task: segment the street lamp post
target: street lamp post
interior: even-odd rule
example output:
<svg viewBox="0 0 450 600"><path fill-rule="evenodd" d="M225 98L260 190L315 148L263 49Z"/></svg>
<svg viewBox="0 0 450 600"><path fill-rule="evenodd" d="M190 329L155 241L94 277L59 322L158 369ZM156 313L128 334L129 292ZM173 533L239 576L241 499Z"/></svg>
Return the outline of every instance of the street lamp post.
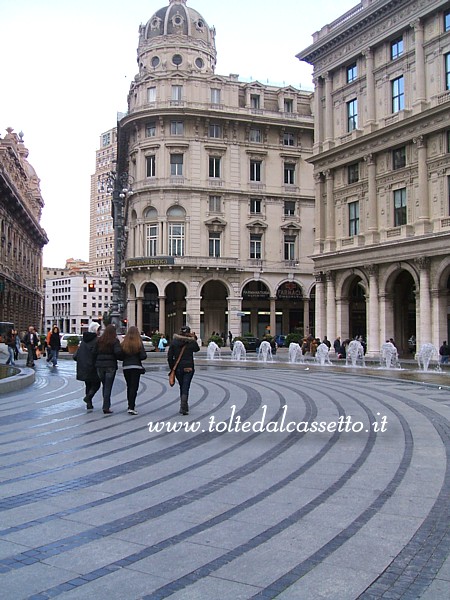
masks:
<svg viewBox="0 0 450 600"><path fill-rule="evenodd" d="M121 329L121 324L124 307L124 299L122 291L121 276L121 270L122 254L125 240L124 235L124 208L126 199L133 194L131 186L133 178L127 173L118 173L114 170L98 177L98 189L99 193L107 193L112 194L112 210L114 241L113 248L114 260L112 277L111 278L111 287L112 295L110 309L110 316L111 322L119 333Z"/></svg>

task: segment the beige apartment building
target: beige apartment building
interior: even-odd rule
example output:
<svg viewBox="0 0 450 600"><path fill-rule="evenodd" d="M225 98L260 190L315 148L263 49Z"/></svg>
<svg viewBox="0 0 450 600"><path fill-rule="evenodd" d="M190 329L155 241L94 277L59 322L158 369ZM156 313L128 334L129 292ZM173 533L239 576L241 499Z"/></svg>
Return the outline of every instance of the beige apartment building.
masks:
<svg viewBox="0 0 450 600"><path fill-rule="evenodd" d="M282 87L240 81L237 75L222 76L215 73L216 56L215 33L202 16L184 0L170 0L169 5L157 11L139 31L138 60L139 71L131 86L128 99L128 113L120 122L120 132L127 141L127 168L133 179L133 195L126 200L125 221L126 246L122 274L126 279L127 314L129 322L150 333L156 330L172 335L186 322L206 340L211 334L231 331L234 335L250 332L256 335L288 333L298 327L307 334L314 330L315 282L310 255L314 248L314 183L311 166L307 161L312 157L314 128L311 112L311 93L290 86Z"/></svg>
<svg viewBox="0 0 450 600"><path fill-rule="evenodd" d="M336 336L352 338L357 335L367 336L369 353L376 354L385 340L392 337L403 354L408 353L408 341L414 335L418 346L429 341L437 347L449 338L450 232L450 3L439 0L364 0L351 10L313 35L313 44L298 54L298 58L313 65L315 86L314 113L314 155L308 160L314 167L315 191L315 237L313 258L316 281L316 331L332 340Z"/></svg>

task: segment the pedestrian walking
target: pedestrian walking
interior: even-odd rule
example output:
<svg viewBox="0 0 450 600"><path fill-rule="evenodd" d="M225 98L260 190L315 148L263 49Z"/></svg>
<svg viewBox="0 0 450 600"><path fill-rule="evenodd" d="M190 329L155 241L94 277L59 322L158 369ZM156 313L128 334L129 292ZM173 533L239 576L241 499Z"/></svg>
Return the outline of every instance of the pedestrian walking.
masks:
<svg viewBox="0 0 450 600"><path fill-rule="evenodd" d="M36 332L34 326L29 326L28 330L24 337L23 341L27 349L27 358L26 367L34 367L36 358L37 358L36 353L38 348L39 342L39 337Z"/></svg>
<svg viewBox="0 0 450 600"><path fill-rule="evenodd" d="M182 326L179 334L174 334L173 338L168 351L168 363L171 370L175 370L175 376L179 384L180 392L180 414L185 415L189 415L189 407L188 402L190 387L195 370L194 367L194 353L200 350L197 341L197 335L187 326Z"/></svg>
<svg viewBox="0 0 450 600"><path fill-rule="evenodd" d="M56 325L52 327L51 333L48 339L47 352L50 356L47 357L47 364L51 361L54 367L56 367L61 346L60 337L60 330Z"/></svg>
<svg viewBox="0 0 450 600"><path fill-rule="evenodd" d="M143 345L139 330L137 327L131 325L121 344L123 356L123 372L127 387L128 414L133 415L137 415L136 404L136 399L139 387L141 373L142 374L146 372L141 361L146 359L147 355Z"/></svg>
<svg viewBox="0 0 450 600"><path fill-rule="evenodd" d="M47 355L46 361L48 364L51 360L51 356L50 339L52 332L52 328L48 330L46 337L46 341Z"/></svg>
<svg viewBox="0 0 450 600"><path fill-rule="evenodd" d="M162 334L159 340L158 344L158 348L159 352L164 352L165 350L165 348L168 343L167 339L165 338L164 334Z"/></svg>
<svg viewBox="0 0 450 600"><path fill-rule="evenodd" d="M448 364L449 362L450 348L447 343L447 341L443 341L441 346L439 350L441 364Z"/></svg>
<svg viewBox="0 0 450 600"><path fill-rule="evenodd" d="M21 346L21 341L19 333L15 328L13 332L15 336L15 341L14 356L14 360L18 360L20 354Z"/></svg>
<svg viewBox="0 0 450 600"><path fill-rule="evenodd" d="M83 400L86 404L87 411L92 411L94 408L93 403L93 399L95 395L100 388L101 384L95 364L96 358L97 333L100 326L98 322L93 322L89 325L88 332L83 333L82 341L72 358L77 362L76 371L76 376L77 380L84 381L85 385L85 396Z"/></svg>
<svg viewBox="0 0 450 600"><path fill-rule="evenodd" d="M15 366L14 354L14 350L16 346L15 334L13 329L9 329L6 333L5 338L5 343L7 347L8 353L8 358L6 362L6 366L7 365Z"/></svg>
<svg viewBox="0 0 450 600"><path fill-rule="evenodd" d="M229 331L228 334L229 344L231 349L232 344L233 336L231 331Z"/></svg>
<svg viewBox="0 0 450 600"><path fill-rule="evenodd" d="M114 325L111 324L106 326L105 330L98 340L94 351L96 356L96 360L95 365L97 369L98 376L102 384L103 402L103 414L112 414L111 405L111 394L118 366L117 360L122 360L123 355L120 343Z"/></svg>

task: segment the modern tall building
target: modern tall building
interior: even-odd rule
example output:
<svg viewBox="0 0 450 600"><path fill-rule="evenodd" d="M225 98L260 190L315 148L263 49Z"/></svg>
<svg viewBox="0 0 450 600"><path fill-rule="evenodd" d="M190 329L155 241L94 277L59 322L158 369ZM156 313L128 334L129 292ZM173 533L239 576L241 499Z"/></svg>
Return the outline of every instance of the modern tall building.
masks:
<svg viewBox="0 0 450 600"><path fill-rule="evenodd" d="M450 3L442 0L409 1L387 0L363 0L357 6L313 35L313 44L298 54L298 58L313 65L315 88L313 109L315 138L314 155L308 160L314 167L316 210L313 260L316 279L316 332L331 339L338 335L351 338L357 335L367 336L369 353L377 353L385 340L392 337L403 354L408 351L408 340L415 337L418 345L431 341L436 347L449 338L450 282Z"/></svg>
<svg viewBox="0 0 450 600"><path fill-rule="evenodd" d="M287 333L298 327L307 334L314 330L315 282L310 255L314 248L314 185L311 166L307 161L313 153L313 121L311 113L311 93L289 86L281 87L240 81L237 75L222 76L215 73L216 58L215 33L202 16L184 0L170 0L169 5L157 11L139 31L138 60L139 71L131 86L128 99L128 113L120 122L120 131L126 141L127 168L134 180L132 196L128 198L125 214L126 248L122 273L126 278L128 321L149 333L157 329L170 335L186 322L206 340L213 332L252 333L256 335Z"/></svg>
<svg viewBox="0 0 450 600"><path fill-rule="evenodd" d="M115 170L117 155L117 128L115 127L101 134L99 148L96 152L95 172L91 177L90 210L89 260L91 273L96 276L107 277L111 276L114 268L114 235L112 214L111 195L105 187L99 186L99 180Z"/></svg>
<svg viewBox="0 0 450 600"><path fill-rule="evenodd" d="M34 169L28 161L28 151L23 142L23 133L17 134L9 127L6 134L0 141L0 321L13 323L19 331L26 331L30 325L41 328L43 309L42 276L42 252L44 245L48 243L48 238L40 223L44 203L40 190L39 179Z"/></svg>

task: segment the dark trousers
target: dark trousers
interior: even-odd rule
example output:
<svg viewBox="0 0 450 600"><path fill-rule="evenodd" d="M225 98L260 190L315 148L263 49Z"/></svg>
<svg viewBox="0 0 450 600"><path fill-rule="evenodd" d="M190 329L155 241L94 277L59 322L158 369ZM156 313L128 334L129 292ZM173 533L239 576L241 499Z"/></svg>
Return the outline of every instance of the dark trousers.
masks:
<svg viewBox="0 0 450 600"><path fill-rule="evenodd" d="M85 381L85 396L84 400L87 404L92 403L92 400L97 391L100 389L101 383L98 379L93 381Z"/></svg>
<svg viewBox="0 0 450 600"><path fill-rule="evenodd" d="M27 358L27 362L26 365L29 366L34 366L35 354L35 350L34 346L31 346L31 345L27 347L28 354Z"/></svg>
<svg viewBox="0 0 450 600"><path fill-rule="evenodd" d="M102 385L103 399L103 410L109 410L111 406L111 394L116 372L116 368L98 368L97 372Z"/></svg>
<svg viewBox="0 0 450 600"><path fill-rule="evenodd" d="M177 381L178 381L180 389L180 397L185 396L187 401L189 394L190 387L191 383L194 373L194 369L186 373L183 368L177 368L175 373Z"/></svg>
<svg viewBox="0 0 450 600"><path fill-rule="evenodd" d="M135 410L135 403L138 391L140 380L140 369L135 369L131 368L129 369L124 369L123 372L124 376L127 386L127 393L128 409Z"/></svg>

